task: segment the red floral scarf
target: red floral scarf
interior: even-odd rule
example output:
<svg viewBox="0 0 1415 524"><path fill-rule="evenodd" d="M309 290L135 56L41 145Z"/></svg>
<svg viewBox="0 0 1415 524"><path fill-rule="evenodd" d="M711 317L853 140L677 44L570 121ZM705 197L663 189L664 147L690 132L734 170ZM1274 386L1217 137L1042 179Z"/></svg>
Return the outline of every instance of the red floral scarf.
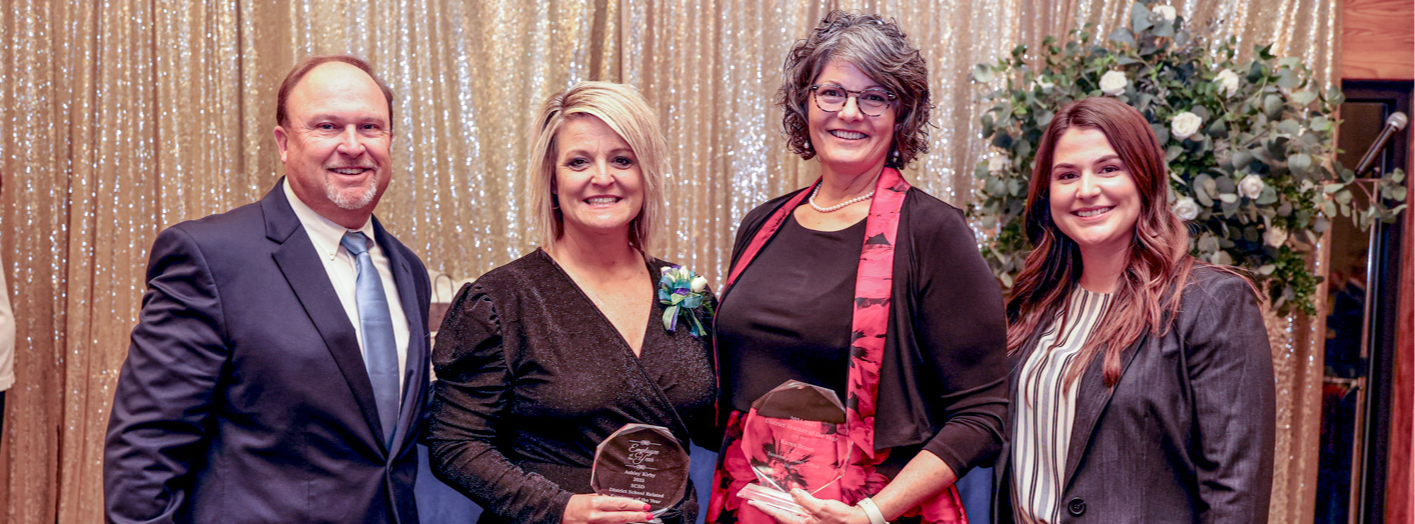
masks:
<svg viewBox="0 0 1415 524"><path fill-rule="evenodd" d="M879 492L889 480L875 471L875 466L887 458L889 450L875 451L874 430L877 392L890 311L895 243L904 199L910 186L895 169L885 168L876 183L875 192L866 220L866 231L857 271L851 340L852 347L847 387L846 422L848 440L859 450L840 481L839 491L831 490L828 497L852 504ZM736 494L743 486L756 480L742 444L744 414L734 411L728 415L723 445L715 475L712 495L706 519L713 523L772 524L775 520L744 503ZM720 296L724 296L744 270L781 227L792 212L810 195L818 181L774 211L752 239L730 272ZM922 516L924 522L942 524L967 524L956 486L950 488L906 512L906 516Z"/></svg>

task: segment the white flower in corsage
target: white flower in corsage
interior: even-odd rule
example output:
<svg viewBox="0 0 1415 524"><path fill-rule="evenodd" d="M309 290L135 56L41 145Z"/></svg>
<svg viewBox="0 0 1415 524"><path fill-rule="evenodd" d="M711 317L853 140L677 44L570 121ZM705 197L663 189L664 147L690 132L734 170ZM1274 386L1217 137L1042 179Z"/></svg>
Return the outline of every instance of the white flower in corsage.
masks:
<svg viewBox="0 0 1415 524"><path fill-rule="evenodd" d="M1281 247L1285 242L1288 237L1286 230L1278 226L1271 226L1267 230L1263 235L1265 243L1273 247Z"/></svg>
<svg viewBox="0 0 1415 524"><path fill-rule="evenodd" d="M675 332L680 319L687 325L690 335L700 338L707 333L705 322L709 324L714 313L713 307L707 297L707 280L682 266L675 265L663 268L657 295L659 300L666 308L662 318L665 329L670 332Z"/></svg>
<svg viewBox="0 0 1415 524"><path fill-rule="evenodd" d="M1099 86L1103 93L1110 96L1117 96L1123 93L1129 84L1128 80L1124 73L1120 71L1112 70L1105 73L1101 78L1099 82Z"/></svg>
<svg viewBox="0 0 1415 524"><path fill-rule="evenodd" d="M1199 207L1193 198L1188 197L1184 197L1177 200L1173 206L1173 212L1180 218L1186 221L1194 220L1198 215L1199 211Z"/></svg>
<svg viewBox="0 0 1415 524"><path fill-rule="evenodd" d="M1155 16L1161 21L1173 23L1177 16L1177 14L1175 7L1167 5L1161 5L1153 8L1151 12Z"/></svg>
<svg viewBox="0 0 1415 524"><path fill-rule="evenodd" d="M1185 111L1175 115L1171 119L1171 133L1173 137L1179 140L1184 140L1195 134L1199 129L1203 122L1201 117L1189 111Z"/></svg>
<svg viewBox="0 0 1415 524"><path fill-rule="evenodd" d="M1250 173L1242 179L1238 184L1238 190L1241 195L1250 199L1257 199L1261 194L1266 185L1258 175Z"/></svg>
<svg viewBox="0 0 1415 524"><path fill-rule="evenodd" d="M1214 80L1219 86L1219 91L1223 93L1225 97L1231 97L1239 90L1239 79L1236 73L1231 70L1226 69L1218 73Z"/></svg>

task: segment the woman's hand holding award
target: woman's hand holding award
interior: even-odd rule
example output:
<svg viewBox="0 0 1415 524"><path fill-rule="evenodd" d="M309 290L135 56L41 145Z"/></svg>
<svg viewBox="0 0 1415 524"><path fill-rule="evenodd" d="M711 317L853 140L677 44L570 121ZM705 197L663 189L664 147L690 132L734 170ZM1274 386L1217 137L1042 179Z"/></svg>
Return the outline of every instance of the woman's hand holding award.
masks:
<svg viewBox="0 0 1415 524"><path fill-rule="evenodd" d="M591 487L597 494L630 498L642 501L649 505L655 523L662 522L661 518L673 511L684 497L689 473L689 455L668 429L660 426L641 424L627 424L598 444L591 474Z"/></svg>

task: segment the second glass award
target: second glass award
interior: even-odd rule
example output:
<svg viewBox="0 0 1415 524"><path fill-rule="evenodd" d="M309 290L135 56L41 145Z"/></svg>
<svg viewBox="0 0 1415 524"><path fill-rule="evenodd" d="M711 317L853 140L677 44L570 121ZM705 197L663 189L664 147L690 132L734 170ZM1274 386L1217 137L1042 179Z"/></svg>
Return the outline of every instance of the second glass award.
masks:
<svg viewBox="0 0 1415 524"><path fill-rule="evenodd" d="M793 380L782 384L755 401L743 424L742 447L759 482L748 485L738 492L738 496L794 513L805 514L803 509L795 503L788 491L797 488L804 489L819 498L841 500L840 480L850 462L852 445L847 437L845 409L832 390Z"/></svg>

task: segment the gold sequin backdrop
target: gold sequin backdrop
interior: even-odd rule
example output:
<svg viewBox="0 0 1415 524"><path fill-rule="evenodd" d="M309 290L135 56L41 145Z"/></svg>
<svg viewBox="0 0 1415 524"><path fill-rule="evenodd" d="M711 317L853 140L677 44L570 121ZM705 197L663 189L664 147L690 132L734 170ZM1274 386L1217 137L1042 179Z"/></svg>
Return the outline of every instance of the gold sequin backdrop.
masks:
<svg viewBox="0 0 1415 524"><path fill-rule="evenodd" d="M0 519L18 523L102 522L101 449L114 383L140 303L147 248L164 226L255 201L273 186L280 169L271 135L275 89L292 62L307 54L347 52L368 57L396 92L395 180L377 214L433 268L463 278L475 276L532 248L522 173L532 111L547 95L581 79L601 79L636 84L658 110L672 156L661 256L721 276L738 219L761 201L809 182L815 166L786 154L778 127L781 113L771 104L785 50L831 7L862 9L895 17L928 58L936 107L931 153L907 175L917 185L960 207L971 197L971 167L985 151L976 122L978 88L968 81L971 66L1090 21L1105 35L1128 9L1129 0L886 0L878 1L692 0L7 0L0 12L0 222L1 256L18 320L17 383L8 396L0 461ZM1309 520L1315 465L1315 414L1321 354L1310 350L1311 325L1274 321L1281 410L1273 523ZM1179 14L1196 21L1218 20L1218 32L1239 37L1243 49L1260 42L1311 65L1323 81L1333 78L1340 25L1338 0L1178 0Z"/></svg>

